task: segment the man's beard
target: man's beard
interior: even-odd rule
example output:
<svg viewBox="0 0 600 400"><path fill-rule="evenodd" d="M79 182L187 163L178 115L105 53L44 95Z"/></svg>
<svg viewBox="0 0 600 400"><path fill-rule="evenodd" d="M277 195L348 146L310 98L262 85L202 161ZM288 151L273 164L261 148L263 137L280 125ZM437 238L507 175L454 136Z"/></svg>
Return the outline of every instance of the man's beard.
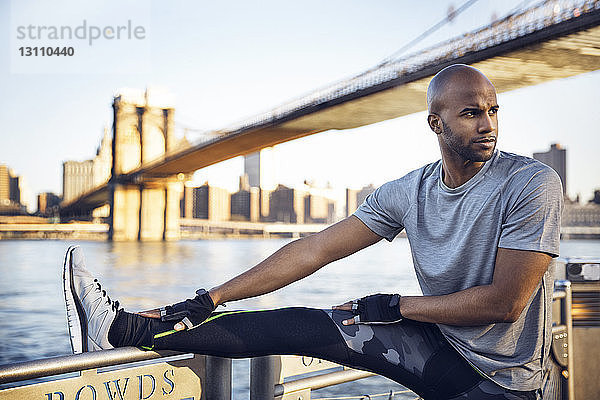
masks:
<svg viewBox="0 0 600 400"><path fill-rule="evenodd" d="M464 145L451 129L442 119L442 125L443 129L442 138L451 149L465 159L475 162L485 162L491 159L494 153L496 145L494 141L494 145L489 153L485 152L478 152L469 146L474 143L471 141L468 145Z"/></svg>

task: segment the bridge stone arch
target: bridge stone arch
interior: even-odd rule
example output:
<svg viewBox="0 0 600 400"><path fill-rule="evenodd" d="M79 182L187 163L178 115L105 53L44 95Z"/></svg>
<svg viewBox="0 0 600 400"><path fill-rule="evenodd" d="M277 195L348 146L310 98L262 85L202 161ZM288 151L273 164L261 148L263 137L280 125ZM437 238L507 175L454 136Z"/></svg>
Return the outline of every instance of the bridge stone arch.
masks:
<svg viewBox="0 0 600 400"><path fill-rule="evenodd" d="M114 241L131 240L173 240L179 238L179 201L182 190L182 183L178 181L176 176L170 176L132 180L128 174L161 157L173 150L176 144L176 138L174 134L174 108L151 104L147 91L143 100L119 95L113 99L113 133L111 178L109 182L109 202L110 206L109 227L109 239Z"/></svg>

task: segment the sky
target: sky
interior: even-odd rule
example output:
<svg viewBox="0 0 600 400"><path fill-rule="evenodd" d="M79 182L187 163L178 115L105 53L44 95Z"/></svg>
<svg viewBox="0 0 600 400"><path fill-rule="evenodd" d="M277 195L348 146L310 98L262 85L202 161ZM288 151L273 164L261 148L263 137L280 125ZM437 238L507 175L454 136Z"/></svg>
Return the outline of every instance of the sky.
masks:
<svg viewBox="0 0 600 400"><path fill-rule="evenodd" d="M458 8L463 2L442 0L425 2L398 0L368 2L347 0L287 2L277 1L184 1L124 0L82 1L0 0L0 79L1 163L7 164L28 182L31 202L39 191L62 192L62 161L92 159L100 142L104 127L112 123L112 96L127 88L167 93L175 112L176 124L201 130L222 128L328 84L356 74L374 66L446 16L449 7ZM381 185L440 157L435 135L428 129L424 112L356 129L324 132L277 146L273 152L276 180L294 187L307 180L340 188ZM499 94L499 149L529 156L534 152L547 150L552 142L560 142L567 150L568 194L587 200L600 185L600 164L597 160L600 147L600 71ZM481 0L414 48L413 52L489 23L493 15L502 16L522 0ZM238 158L196 172L194 182L199 184L205 181L235 191L244 165ZM86 39L50 39L47 31L27 32L27 26L79 27L85 24ZM21 57L19 46L73 46L75 56ZM94 28L105 29L114 39L93 39ZM126 26L119 37L115 37L118 26Z"/></svg>

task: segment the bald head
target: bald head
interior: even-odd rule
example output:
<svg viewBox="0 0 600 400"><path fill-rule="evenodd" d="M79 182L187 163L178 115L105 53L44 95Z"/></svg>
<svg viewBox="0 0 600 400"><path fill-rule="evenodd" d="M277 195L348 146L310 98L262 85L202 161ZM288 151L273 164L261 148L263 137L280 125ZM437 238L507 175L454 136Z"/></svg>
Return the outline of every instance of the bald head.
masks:
<svg viewBox="0 0 600 400"><path fill-rule="evenodd" d="M453 168L448 166L453 162L455 172L463 170L465 165L476 165L475 171L486 161L492 157L495 147L498 130L498 122L497 113L499 108L495 89L489 79L478 70L472 67L457 63L442 70L434 76L428 87L427 96L429 114L427 118L430 129L436 134L444 162L444 167L448 172Z"/></svg>
<svg viewBox="0 0 600 400"><path fill-rule="evenodd" d="M435 75L428 86L427 95L427 103L429 114L439 114L447 103L450 97L456 95L456 92L475 89L484 87L495 91L494 87L487 77L477 69L464 64L454 64L443 69Z"/></svg>

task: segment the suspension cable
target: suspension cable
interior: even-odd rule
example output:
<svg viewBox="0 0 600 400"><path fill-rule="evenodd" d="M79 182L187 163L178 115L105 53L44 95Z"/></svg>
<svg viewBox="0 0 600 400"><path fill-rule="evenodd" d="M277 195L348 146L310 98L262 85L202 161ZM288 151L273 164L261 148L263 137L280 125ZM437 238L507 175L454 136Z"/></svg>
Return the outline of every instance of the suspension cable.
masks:
<svg viewBox="0 0 600 400"><path fill-rule="evenodd" d="M472 5L479 0L468 0L459 7L459 8L438 22L414 39L402 47L380 62L376 67L377 68L392 62L395 59L404 53L409 49L445 25L453 19L463 12Z"/></svg>

